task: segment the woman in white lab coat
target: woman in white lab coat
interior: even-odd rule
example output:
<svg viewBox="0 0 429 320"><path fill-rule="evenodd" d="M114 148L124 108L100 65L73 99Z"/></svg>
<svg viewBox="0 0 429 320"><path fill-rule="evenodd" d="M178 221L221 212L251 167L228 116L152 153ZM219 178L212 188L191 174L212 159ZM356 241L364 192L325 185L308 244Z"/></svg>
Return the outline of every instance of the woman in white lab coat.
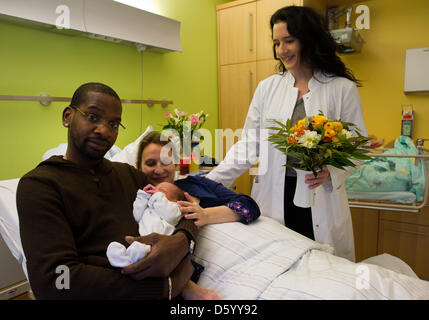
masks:
<svg viewBox="0 0 429 320"><path fill-rule="evenodd" d="M253 184L251 196L259 203L262 214L285 224L287 227L319 242L331 244L338 255L354 261L354 242L350 210L344 183L352 167L345 171L331 166L324 166L316 177L312 174L306 176L306 182L314 193L314 202L311 208L299 208L294 206L292 201L296 183L296 174L292 168L285 169L284 163L295 161L276 149L267 141L268 133L266 128L273 125L272 118L284 122L290 118L293 122L305 116L313 116L321 111L329 118L354 123L366 135L361 106L361 102L356 86L358 82L336 54L336 44L325 27L323 20L312 8L291 6L277 10L271 18L274 57L279 61L280 72L260 82L253 97L244 126L242 139L233 146L219 165L207 177L228 186L255 162L259 160L258 173Z"/></svg>

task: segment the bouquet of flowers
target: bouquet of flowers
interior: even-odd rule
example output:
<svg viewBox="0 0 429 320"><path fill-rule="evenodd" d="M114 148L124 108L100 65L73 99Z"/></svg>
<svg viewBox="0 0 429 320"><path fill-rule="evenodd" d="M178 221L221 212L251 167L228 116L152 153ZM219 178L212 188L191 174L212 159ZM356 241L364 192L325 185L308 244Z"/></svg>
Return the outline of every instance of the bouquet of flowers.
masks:
<svg viewBox="0 0 429 320"><path fill-rule="evenodd" d="M188 115L186 111L180 111L177 109L174 110L174 115L170 112L166 112L167 124L163 126L163 130L170 129L176 130L181 140L186 136L184 135L190 135L191 140L194 136L194 132L202 127L205 122L208 115L204 111L200 111L199 113Z"/></svg>
<svg viewBox="0 0 429 320"><path fill-rule="evenodd" d="M328 119L320 111L319 115L312 116L308 116L298 121L292 126L290 120L287 120L286 124L273 120L279 127L268 127L275 132L269 135L268 141L272 142L275 147L287 155L297 158L299 162L286 165L302 170L311 171L317 177L317 168L321 169L323 165L331 165L337 168L343 169L347 166L355 167L355 164L349 159L356 159L367 160L372 158L366 155L369 144L368 145L369 138L361 135L360 130L352 123L345 122Z"/></svg>

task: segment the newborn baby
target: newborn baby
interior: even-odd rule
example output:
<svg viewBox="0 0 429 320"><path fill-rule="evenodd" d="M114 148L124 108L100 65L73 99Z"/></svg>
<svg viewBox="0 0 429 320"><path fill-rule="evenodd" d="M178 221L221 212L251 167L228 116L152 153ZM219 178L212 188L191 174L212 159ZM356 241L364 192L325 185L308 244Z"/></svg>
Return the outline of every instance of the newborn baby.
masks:
<svg viewBox="0 0 429 320"><path fill-rule="evenodd" d="M163 182L156 187L150 184L145 186L143 190L138 190L136 198L133 204L133 214L136 221L139 225L139 234L142 236L155 232L160 234L169 235L173 234L175 227L180 220L182 216L180 209L176 202L185 199L183 191L175 185L167 182ZM107 249L107 256L112 266L117 267L125 267L143 258L146 254L150 252L151 247L135 240L127 249L121 244L117 242L110 243Z"/></svg>
<svg viewBox="0 0 429 320"><path fill-rule="evenodd" d="M148 185L141 190L137 191L136 199L133 204L133 214L136 221L139 225L139 232L141 236L149 234L153 232L161 234L169 235L173 234L175 227L183 216L176 201L185 200L184 192L174 184L166 182L161 182L158 186ZM142 243L138 241L134 241L128 248L117 242L113 242L109 244L106 254L111 265L115 267L125 267L136 262L146 256L151 250L151 246ZM204 289L200 287L193 281L189 281L181 295L186 299L219 299L218 295L213 291Z"/></svg>

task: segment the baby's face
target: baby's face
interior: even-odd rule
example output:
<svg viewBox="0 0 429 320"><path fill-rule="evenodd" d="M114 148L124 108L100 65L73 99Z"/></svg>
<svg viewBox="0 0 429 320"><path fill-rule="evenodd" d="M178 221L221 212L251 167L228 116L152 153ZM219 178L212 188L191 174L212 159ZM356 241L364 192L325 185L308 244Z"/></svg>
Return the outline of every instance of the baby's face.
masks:
<svg viewBox="0 0 429 320"><path fill-rule="evenodd" d="M175 185L171 183L167 182L161 182L163 183L159 183L155 188L157 192L161 192L165 194L168 200L176 202L176 201L180 200L180 189Z"/></svg>

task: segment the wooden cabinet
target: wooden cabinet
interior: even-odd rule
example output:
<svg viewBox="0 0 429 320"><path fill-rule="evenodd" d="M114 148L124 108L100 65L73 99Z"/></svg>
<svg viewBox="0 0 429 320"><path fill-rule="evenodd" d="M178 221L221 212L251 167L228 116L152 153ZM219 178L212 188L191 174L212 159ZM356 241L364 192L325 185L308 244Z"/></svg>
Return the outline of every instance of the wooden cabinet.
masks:
<svg viewBox="0 0 429 320"><path fill-rule="evenodd" d="M355 249L355 258L356 262L359 262L370 257L376 256L378 251L377 245L378 243L379 215L379 211L377 210L356 208L351 208L351 211L353 226Z"/></svg>
<svg viewBox="0 0 429 320"><path fill-rule="evenodd" d="M378 210L355 208L351 208L355 241L356 263L369 257L385 253L387 253L399 258L406 262L421 279L429 280L429 206L426 206L418 213Z"/></svg>
<svg viewBox="0 0 429 320"><path fill-rule="evenodd" d="M386 220L380 220L380 232L378 246L378 251L382 253L388 253L401 259L411 266L411 267L419 277L424 279L429 280L429 226L395 222Z"/></svg>
<svg viewBox="0 0 429 320"><path fill-rule="evenodd" d="M218 56L219 64L223 65L243 62L256 61L256 2L252 1L237 1L226 5L218 6Z"/></svg>
<svg viewBox="0 0 429 320"><path fill-rule="evenodd" d="M251 62L247 63L240 63L220 66L219 71L219 114L223 116L220 117L220 128L225 129L230 129L234 134L234 142L238 141L240 135L240 129L243 128L245 119L249 105L256 87L256 62ZM251 189L251 177L248 170L235 180L234 191L250 195ZM233 142L228 143L228 139L225 138L222 147L221 154L224 156L231 146Z"/></svg>
<svg viewBox="0 0 429 320"><path fill-rule="evenodd" d="M255 61L250 63L243 63L220 66L219 79L219 112L222 116L220 118L220 126L225 129L229 128L233 130L243 128L245 119L256 85L256 65Z"/></svg>
<svg viewBox="0 0 429 320"><path fill-rule="evenodd" d="M429 206L425 206L419 213L400 212L390 211L380 211L380 224L378 244L378 253L388 253L398 257L405 261L416 272L418 276L429 281Z"/></svg>

